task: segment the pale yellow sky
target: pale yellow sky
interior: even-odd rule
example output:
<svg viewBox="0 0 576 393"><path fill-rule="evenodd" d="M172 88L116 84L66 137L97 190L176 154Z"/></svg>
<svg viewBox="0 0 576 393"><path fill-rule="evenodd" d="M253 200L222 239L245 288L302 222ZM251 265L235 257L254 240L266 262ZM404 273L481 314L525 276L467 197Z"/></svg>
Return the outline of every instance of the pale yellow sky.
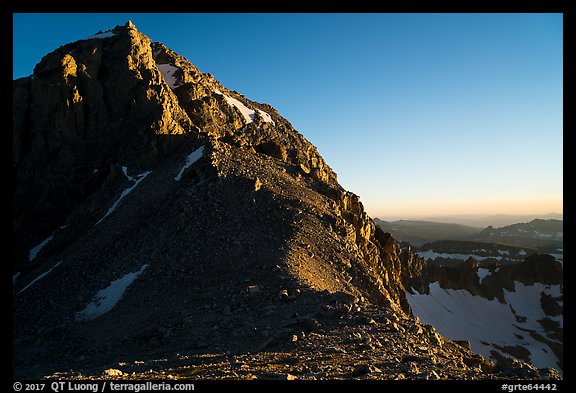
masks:
<svg viewBox="0 0 576 393"><path fill-rule="evenodd" d="M418 202L413 200L401 201L388 201L384 203L378 203L375 201L362 201L366 210L371 217L401 217L405 219L432 216L461 215L489 215L498 214L521 215L556 213L563 213L563 198L537 198L489 200L478 200L458 201L458 200Z"/></svg>

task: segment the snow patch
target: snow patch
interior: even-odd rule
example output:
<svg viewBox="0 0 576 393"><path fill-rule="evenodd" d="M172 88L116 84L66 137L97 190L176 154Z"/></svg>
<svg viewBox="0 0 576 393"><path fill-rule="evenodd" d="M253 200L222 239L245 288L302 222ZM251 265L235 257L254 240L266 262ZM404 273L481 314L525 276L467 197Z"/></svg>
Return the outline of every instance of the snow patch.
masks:
<svg viewBox="0 0 576 393"><path fill-rule="evenodd" d="M29 251L29 260L30 261L34 260L43 247L44 248L53 238L54 233L51 235L43 241Z"/></svg>
<svg viewBox="0 0 576 393"><path fill-rule="evenodd" d="M550 253L552 254L548 254L555 258L557 261L563 264L563 253Z"/></svg>
<svg viewBox="0 0 576 393"><path fill-rule="evenodd" d="M241 112L244 117L246 121L246 123L250 123L253 122L255 115L255 111L251 109L246 106L240 101L227 95L223 94L224 97L227 103L231 106L235 107Z"/></svg>
<svg viewBox="0 0 576 393"><path fill-rule="evenodd" d="M132 176L128 175L127 170L128 170L127 166L122 166L122 171L126 178L130 181L135 181L135 180Z"/></svg>
<svg viewBox="0 0 576 393"><path fill-rule="evenodd" d="M129 194L147 175L152 172L148 171L138 175L136 179L132 177L127 174L127 168L123 165L122 170L123 172L128 179L135 182L132 186L124 190L120 196L108 210L107 213L94 225L98 225L101 222L110 214L116 209L121 200Z"/></svg>
<svg viewBox="0 0 576 393"><path fill-rule="evenodd" d="M258 112L261 118L266 122L273 123L271 124L275 125L275 123L272 118L271 115L266 112L259 109L256 109Z"/></svg>
<svg viewBox="0 0 576 393"><path fill-rule="evenodd" d="M118 279L111 282L109 286L99 291L93 298L83 311L77 313L75 319L78 321L92 320L108 312L114 308L121 299L126 290L143 271L147 268L148 264L144 264L138 271L129 273Z"/></svg>
<svg viewBox="0 0 576 393"><path fill-rule="evenodd" d="M85 38L81 40L100 39L109 38L116 35L111 31L106 31L108 32L98 33L96 34Z"/></svg>
<svg viewBox="0 0 576 393"><path fill-rule="evenodd" d="M58 230L66 229L65 228L69 225L62 225L57 229L47 238L29 251L29 261L31 261L36 258L38 254L41 250L43 248L51 241Z"/></svg>
<svg viewBox="0 0 576 393"><path fill-rule="evenodd" d="M179 83L174 76L175 71L179 69L179 68L173 65L169 64L157 64L157 67L163 76L164 79L171 89L174 90L179 84Z"/></svg>
<svg viewBox="0 0 576 393"><path fill-rule="evenodd" d="M23 292L35 283L44 277L48 274L55 268L62 263L62 260L60 261L47 271L38 276L38 277L28 284L28 285L18 292L18 294L22 293Z"/></svg>
<svg viewBox="0 0 576 393"><path fill-rule="evenodd" d="M490 270L485 268L478 268L477 272L478 278L479 276L480 283L482 283L483 279L487 276L491 274Z"/></svg>
<svg viewBox="0 0 576 393"><path fill-rule="evenodd" d="M546 318L547 316L542 309L540 303L541 293L557 298L562 295L560 285L548 285L536 282L532 285L524 285L522 282L514 281L514 291L508 291L504 288L504 297L506 302L513 307L517 316L527 317L527 321L522 324L522 328L528 324L530 329L534 329L539 327L536 321ZM559 324L562 328L563 323Z"/></svg>
<svg viewBox="0 0 576 393"><path fill-rule="evenodd" d="M526 256L527 254L525 250L523 249L522 249L518 251L518 255L522 256Z"/></svg>
<svg viewBox="0 0 576 393"><path fill-rule="evenodd" d="M559 326L563 328L563 316L561 315L557 316L547 316L547 318L551 320L559 323ZM563 302L558 302L560 305L561 306L563 307ZM553 341L560 343L559 341L555 340L550 340Z"/></svg>
<svg viewBox="0 0 576 393"><path fill-rule="evenodd" d="M229 105L237 108L242 114L245 119L247 124L254 121L256 110L264 122L273 123L271 124L276 125L270 114L262 110L258 109L253 110L249 108L240 101L236 99L224 94L220 90L216 89L214 91L216 94L223 95L226 101Z"/></svg>
<svg viewBox="0 0 576 393"><path fill-rule="evenodd" d="M180 170L176 177L173 179L179 182L184 171L202 157L204 152L204 146L201 146L201 147L192 152L186 159L186 161L184 165Z"/></svg>

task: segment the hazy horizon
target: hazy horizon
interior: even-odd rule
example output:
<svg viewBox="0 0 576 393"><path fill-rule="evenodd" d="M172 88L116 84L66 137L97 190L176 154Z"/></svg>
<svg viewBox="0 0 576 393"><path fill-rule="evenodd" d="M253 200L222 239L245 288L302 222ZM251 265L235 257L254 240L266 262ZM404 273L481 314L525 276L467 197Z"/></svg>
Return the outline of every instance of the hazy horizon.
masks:
<svg viewBox="0 0 576 393"><path fill-rule="evenodd" d="M374 217L473 214L525 214L539 212L563 211L563 19L562 13L370 14L185 14L152 13L54 14L13 14L13 78L28 76L42 57L60 46L131 21L141 32L189 59L199 69L250 99L271 105L316 147L345 188L360 196L367 213Z"/></svg>
<svg viewBox="0 0 576 393"><path fill-rule="evenodd" d="M465 214L443 215L417 216L370 216L373 218L377 218L381 220L390 222L403 220L408 221L422 221L442 223L448 223L465 225L475 227L484 228L490 225L496 227L528 222L534 219L552 219L563 220L563 213L552 212L541 214Z"/></svg>
<svg viewBox="0 0 576 393"><path fill-rule="evenodd" d="M415 218L445 216L486 216L503 215L526 216L544 216L550 214L563 214L563 202L562 198L555 200L529 200L516 199L493 201L459 201L455 200L441 201L431 201L427 204L423 203L417 206L412 201L391 203L387 203L380 206L375 207L371 204L366 205L362 196L360 197L369 215L373 217L387 216L392 217Z"/></svg>

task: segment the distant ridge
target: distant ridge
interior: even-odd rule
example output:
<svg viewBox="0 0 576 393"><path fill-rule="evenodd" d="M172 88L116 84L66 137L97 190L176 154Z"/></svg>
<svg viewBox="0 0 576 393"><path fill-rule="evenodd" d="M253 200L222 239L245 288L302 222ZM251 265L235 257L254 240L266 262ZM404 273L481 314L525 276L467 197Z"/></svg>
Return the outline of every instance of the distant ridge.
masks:
<svg viewBox="0 0 576 393"><path fill-rule="evenodd" d="M479 227L475 227L452 223L445 223L426 221L419 221L401 220L389 222L375 218L374 222L381 227L383 231L391 233L396 239L409 242L412 246L419 246L430 241L443 240L459 239L477 234L481 232L483 228Z"/></svg>
<svg viewBox="0 0 576 393"><path fill-rule="evenodd" d="M563 220L563 213L554 213L540 214L514 215L505 214L481 215L470 214L468 215L446 215L419 217L409 217L411 218L394 216L388 217L379 217L379 219L386 221L397 221L401 220L420 221L424 221L440 223L448 223L465 225L475 227L479 227L484 228L488 226L498 227L510 225L518 223L526 223L531 221L534 219L550 219Z"/></svg>

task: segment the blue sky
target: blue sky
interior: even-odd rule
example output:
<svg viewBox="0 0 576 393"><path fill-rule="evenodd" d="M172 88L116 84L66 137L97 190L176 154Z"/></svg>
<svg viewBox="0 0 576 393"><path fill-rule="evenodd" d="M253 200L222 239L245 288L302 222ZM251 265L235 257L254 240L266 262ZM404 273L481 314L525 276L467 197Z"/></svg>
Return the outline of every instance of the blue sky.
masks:
<svg viewBox="0 0 576 393"><path fill-rule="evenodd" d="M42 56L60 46L131 20L140 31L186 57L202 71L211 73L229 89L237 90L250 99L271 104L317 147L345 188L359 195L370 216L411 218L452 214L539 214L562 211L563 191L563 15L559 14L151 14L14 14L14 78L30 75Z"/></svg>

